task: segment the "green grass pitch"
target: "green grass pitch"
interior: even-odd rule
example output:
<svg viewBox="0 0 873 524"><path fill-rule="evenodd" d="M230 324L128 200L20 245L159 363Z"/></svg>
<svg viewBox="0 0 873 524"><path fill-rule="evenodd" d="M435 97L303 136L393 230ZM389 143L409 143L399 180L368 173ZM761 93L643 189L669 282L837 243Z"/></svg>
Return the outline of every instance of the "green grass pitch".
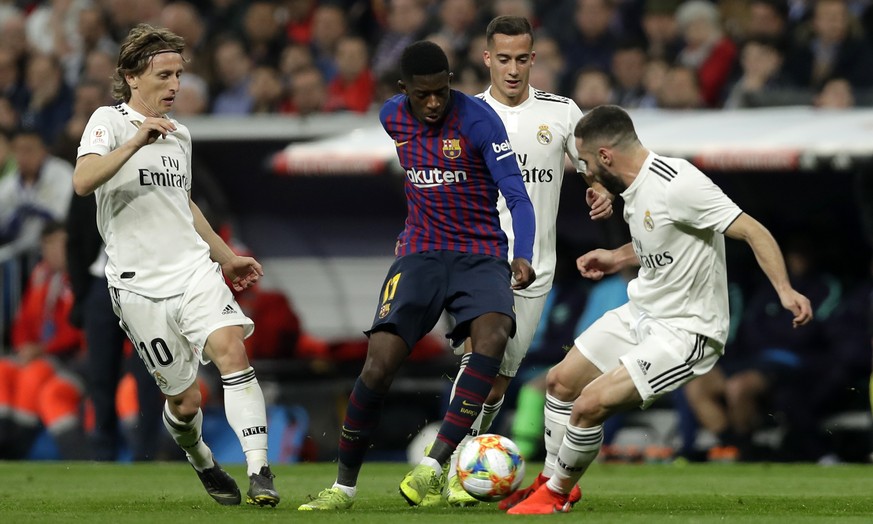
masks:
<svg viewBox="0 0 873 524"><path fill-rule="evenodd" d="M39 522L121 523L128 522L175 524L185 522L218 523L289 522L376 524L423 522L525 522L554 520L590 523L717 522L873 522L873 469L867 465L837 466L745 464L739 465L594 465L582 481L583 499L568 515L517 517L502 514L493 503L465 509L421 509L408 507L396 491L400 480L409 468L399 463L369 463L364 465L355 507L350 511L323 513L297 512L298 505L334 481L335 464L274 465L282 501L278 508L222 507L208 498L191 468L183 463L100 464L92 463L0 462L0 523ZM226 468L246 490L244 466L232 465ZM540 464L528 464L528 480L539 470Z"/></svg>

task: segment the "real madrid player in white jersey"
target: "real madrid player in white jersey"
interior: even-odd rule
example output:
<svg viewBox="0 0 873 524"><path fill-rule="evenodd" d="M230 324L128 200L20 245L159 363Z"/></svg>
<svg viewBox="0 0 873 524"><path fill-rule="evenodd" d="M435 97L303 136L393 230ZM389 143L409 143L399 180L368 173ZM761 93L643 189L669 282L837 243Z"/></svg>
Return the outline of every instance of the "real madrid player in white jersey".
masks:
<svg viewBox="0 0 873 524"><path fill-rule="evenodd" d="M80 144L73 182L77 195L97 194L97 223L109 256L106 271L116 315L167 400L163 418L167 429L186 454L210 496L220 504L233 505L242 502L236 482L218 464L202 438L201 396L196 378L200 363L214 362L221 374L226 416L245 453L250 484L246 501L251 504L274 506L280 501L267 460L267 422L263 394L245 352L244 340L254 329L253 322L242 313L224 279L222 271L238 291L253 285L263 273L255 258L236 256L213 230L191 198L191 135L186 127L167 117L178 92L184 64L184 39L168 31L143 24L134 27L121 45L114 81L114 96L123 103L96 109L87 125Z"/></svg>
<svg viewBox="0 0 873 524"><path fill-rule="evenodd" d="M551 477L507 512L511 514L545 514L570 511L569 494L600 450L603 438L602 423L614 413L634 408L645 409L658 397L709 371L723 352L729 325L729 318L724 236L744 241L750 246L759 265L779 295L782 306L792 312L795 328L812 320L811 302L791 286L779 246L767 229L732 202L707 176L686 160L660 156L640 144L630 117L621 107L608 105L594 108L581 119L575 129L580 158L586 162L591 176L625 201L624 218L629 226L632 242L613 250L598 249L585 254L576 261L582 276L596 280L627 267L639 266L638 276L628 284L629 303L606 313L576 339L575 346L547 376L547 409L554 412L546 418L547 438L562 438Z"/></svg>
<svg viewBox="0 0 873 524"><path fill-rule="evenodd" d="M537 281L526 289L514 291L517 326L516 335L509 340L498 376L478 418L471 429L472 434L487 432L500 409L509 383L516 374L533 338L553 283L556 261L556 223L566 156L578 173L585 176L585 164L580 161L576 152L573 128L583 114L576 103L568 98L535 89L529 82L530 72L535 60L533 28L527 18L515 16L498 16L487 25L484 61L490 72L491 85L480 95L497 113L505 126L522 172L526 188L535 210L536 224L533 264L538 276ZM590 186L585 196L593 219L607 218L612 215L611 196L591 177L585 177ZM478 502L464 491L457 478L454 460L447 472L447 480L443 493L447 503L456 506L474 505ZM511 251L514 241L510 212L501 194L498 203L501 226L507 235ZM458 376L462 373L471 350L468 342Z"/></svg>

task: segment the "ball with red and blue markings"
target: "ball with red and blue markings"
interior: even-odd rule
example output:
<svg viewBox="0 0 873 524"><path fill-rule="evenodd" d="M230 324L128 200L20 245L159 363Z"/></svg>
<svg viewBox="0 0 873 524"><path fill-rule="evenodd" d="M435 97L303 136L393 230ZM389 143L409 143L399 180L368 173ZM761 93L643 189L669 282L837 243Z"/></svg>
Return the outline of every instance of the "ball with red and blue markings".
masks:
<svg viewBox="0 0 873 524"><path fill-rule="evenodd" d="M460 450L457 468L458 478L465 491L478 500L492 502L501 500L517 490L523 480L525 469L524 460L516 444L505 436L494 434L483 434L473 438Z"/></svg>

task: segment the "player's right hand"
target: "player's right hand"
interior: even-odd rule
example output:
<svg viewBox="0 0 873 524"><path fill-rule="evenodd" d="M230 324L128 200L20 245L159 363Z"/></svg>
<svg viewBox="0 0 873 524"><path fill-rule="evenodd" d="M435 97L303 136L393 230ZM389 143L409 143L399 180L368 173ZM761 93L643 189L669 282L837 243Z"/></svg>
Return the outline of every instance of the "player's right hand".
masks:
<svg viewBox="0 0 873 524"><path fill-rule="evenodd" d="M524 289L530 286L536 280L536 273L529 261L523 258L516 258L511 261L512 279L511 289L517 290Z"/></svg>
<svg viewBox="0 0 873 524"><path fill-rule="evenodd" d="M582 276L596 281L601 279L606 275L614 273L620 269L615 254L610 250L600 249L596 249L585 254L577 258L576 264L577 268Z"/></svg>
<svg viewBox="0 0 873 524"><path fill-rule="evenodd" d="M792 323L795 328L809 323L813 318L813 313L810 300L805 296L793 289L790 289L780 294L780 300L784 308L792 312L794 316Z"/></svg>
<svg viewBox="0 0 873 524"><path fill-rule="evenodd" d="M176 127L172 121L166 118L147 117L140 125L137 132L131 140L135 146L140 147L151 144L161 138L166 138L167 134L176 131Z"/></svg>

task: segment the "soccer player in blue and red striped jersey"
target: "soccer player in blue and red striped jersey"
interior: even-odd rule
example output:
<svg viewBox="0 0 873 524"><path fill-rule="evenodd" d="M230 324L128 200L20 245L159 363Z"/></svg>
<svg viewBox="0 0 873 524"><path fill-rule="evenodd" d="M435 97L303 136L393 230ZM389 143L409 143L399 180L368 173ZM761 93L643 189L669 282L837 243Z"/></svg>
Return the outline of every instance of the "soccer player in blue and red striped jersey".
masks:
<svg viewBox="0 0 873 524"><path fill-rule="evenodd" d="M406 170L405 190L409 212L397 245L397 258L387 274L369 339L367 359L350 397L340 437L337 481L299 510L333 510L351 507L356 493L357 478L384 400L395 374L413 346L435 326L443 310L453 316L456 326L449 335L458 344L469 336L474 350L464 372L457 378L455 392L437 436L426 457L401 481L400 492L410 505L419 505L432 499L441 500L442 469L478 415L496 377L507 341L515 329L512 290L528 287L537 277L531 265L535 228L534 211L503 124L493 109L481 100L451 89L448 61L443 51L432 42L417 42L406 48L401 59L401 93L385 103L379 116L387 133L393 138L402 167ZM511 211L515 243L510 264L506 236L501 228L497 208L498 190L503 194Z"/></svg>

